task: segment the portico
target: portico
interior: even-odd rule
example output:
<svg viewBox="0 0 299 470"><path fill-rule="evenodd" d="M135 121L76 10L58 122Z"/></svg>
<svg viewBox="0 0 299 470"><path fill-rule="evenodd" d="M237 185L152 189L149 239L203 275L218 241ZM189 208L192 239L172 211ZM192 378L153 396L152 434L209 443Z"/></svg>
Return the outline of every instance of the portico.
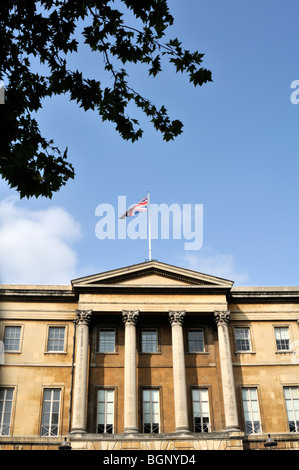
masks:
<svg viewBox="0 0 299 470"><path fill-rule="evenodd" d="M228 331L229 313L227 309L226 295L233 282L199 274L155 262L150 262L130 269L118 270L73 281L73 289L78 292L80 309L77 313L77 327L74 396L72 414L72 434L84 434L95 428L88 420L88 416L96 417L95 405L87 405L88 397L94 397L92 389L99 387L116 390L119 401L117 415L120 423L112 428L128 436L142 433L143 409L143 390L158 390L159 402L150 402L147 406L159 408L155 420L159 420L159 432L164 431L182 435L194 432L193 416L190 412L190 390L194 387L203 387L206 382L188 383L187 376L190 372L189 356L186 370L186 335L183 329L199 321L197 316L202 316L203 322L209 319L209 326L219 343L219 357L208 364L205 355L202 356L207 367L216 369L216 364L219 363L223 392L224 420L221 431L237 431L239 427L236 405L235 389ZM123 338L123 344L119 343L118 353L113 356L103 355L93 351L90 338L97 336L91 330L113 324L118 317L118 339ZM169 362L164 363L162 354L156 351L151 355L140 352L139 344L142 325L153 325L155 332L162 321L161 334L170 339L169 348L161 342L161 348L168 349ZM109 364L112 376L111 383L106 383L105 378L95 379L93 384L88 381L90 376L102 377L102 365L97 366L99 358ZM145 361L154 363L160 363L168 380L154 379L155 369L145 365ZM174 405L174 422L171 430L171 417L167 417L167 408L164 404L165 400ZM212 387L209 383L209 394ZM169 396L170 390L173 396Z"/></svg>

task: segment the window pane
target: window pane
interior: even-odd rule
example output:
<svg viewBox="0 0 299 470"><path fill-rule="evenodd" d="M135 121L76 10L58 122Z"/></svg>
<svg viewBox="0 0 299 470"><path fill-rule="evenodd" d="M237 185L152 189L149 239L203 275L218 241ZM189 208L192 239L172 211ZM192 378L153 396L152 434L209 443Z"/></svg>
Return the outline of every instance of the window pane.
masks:
<svg viewBox="0 0 299 470"><path fill-rule="evenodd" d="M98 401L105 401L105 390L98 390Z"/></svg>
<svg viewBox="0 0 299 470"><path fill-rule="evenodd" d="M60 390L54 389L53 398L55 400L60 400Z"/></svg>
<svg viewBox="0 0 299 470"><path fill-rule="evenodd" d="M146 414L150 414L151 408L151 403L149 402L144 402L144 413Z"/></svg>
<svg viewBox="0 0 299 470"><path fill-rule="evenodd" d="M290 389L289 387L285 387L284 390L284 395L286 399L289 398L290 398Z"/></svg>
<svg viewBox="0 0 299 470"><path fill-rule="evenodd" d="M154 422L152 426L152 432L155 433L159 433L159 423Z"/></svg>
<svg viewBox="0 0 299 470"><path fill-rule="evenodd" d="M111 414L113 413L114 405L112 402L108 402L107 405L107 409L106 407L107 414Z"/></svg>
<svg viewBox="0 0 299 470"><path fill-rule="evenodd" d="M107 424L106 429L106 433L111 434L113 433L113 425L111 424Z"/></svg>
<svg viewBox="0 0 299 470"><path fill-rule="evenodd" d="M146 433L150 433L151 431L151 424L147 422L145 424L144 422L144 427L143 432Z"/></svg>

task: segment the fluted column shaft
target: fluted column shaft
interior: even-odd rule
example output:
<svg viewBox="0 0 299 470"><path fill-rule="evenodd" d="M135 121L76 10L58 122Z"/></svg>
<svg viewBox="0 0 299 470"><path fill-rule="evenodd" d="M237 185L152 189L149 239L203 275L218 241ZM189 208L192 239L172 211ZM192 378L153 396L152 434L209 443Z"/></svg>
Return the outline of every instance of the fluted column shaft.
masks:
<svg viewBox="0 0 299 470"><path fill-rule="evenodd" d="M76 359L75 378L74 389L73 406L72 429L72 433L86 433L86 417L87 395L88 362L89 325L92 311L77 311L77 316L76 323L77 327L76 342Z"/></svg>
<svg viewBox="0 0 299 470"><path fill-rule="evenodd" d="M232 362L228 327L230 312L226 311L221 312L215 311L214 313L218 331L219 348L220 362L222 382L226 430L239 430L239 425L236 400Z"/></svg>
<svg viewBox="0 0 299 470"><path fill-rule="evenodd" d="M185 362L184 342L183 335L183 323L185 315L185 311L175 312L171 311L169 314L169 319L171 324L172 336L173 375L174 387L175 418L175 432L189 432L187 397Z"/></svg>
<svg viewBox="0 0 299 470"><path fill-rule="evenodd" d="M136 348L136 325L140 311L123 311L122 313L123 321L125 325L125 357L124 380L124 433L134 433L138 432L137 407L137 371Z"/></svg>

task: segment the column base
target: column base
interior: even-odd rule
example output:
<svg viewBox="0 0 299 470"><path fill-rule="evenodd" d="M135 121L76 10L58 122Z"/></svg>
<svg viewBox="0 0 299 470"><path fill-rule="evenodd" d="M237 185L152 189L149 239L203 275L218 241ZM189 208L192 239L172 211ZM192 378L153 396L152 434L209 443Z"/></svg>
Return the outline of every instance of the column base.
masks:
<svg viewBox="0 0 299 470"><path fill-rule="evenodd" d="M85 429L79 428L73 428L70 433L70 435L79 434L87 434L87 431Z"/></svg>
<svg viewBox="0 0 299 470"><path fill-rule="evenodd" d="M241 431L239 427L235 426L229 426L225 428L225 431L228 432L239 432Z"/></svg>
<svg viewBox="0 0 299 470"><path fill-rule="evenodd" d="M135 427L126 427L123 432L125 434L135 434L139 432L137 428Z"/></svg>
<svg viewBox="0 0 299 470"><path fill-rule="evenodd" d="M189 429L185 427L177 427L175 430L175 434L189 434L191 433Z"/></svg>

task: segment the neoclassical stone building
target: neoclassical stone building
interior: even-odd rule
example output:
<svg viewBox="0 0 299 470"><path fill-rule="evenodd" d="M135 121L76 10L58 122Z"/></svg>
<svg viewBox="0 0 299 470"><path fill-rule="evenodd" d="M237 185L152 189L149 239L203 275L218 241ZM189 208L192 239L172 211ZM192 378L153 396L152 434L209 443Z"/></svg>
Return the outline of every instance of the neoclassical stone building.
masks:
<svg viewBox="0 0 299 470"><path fill-rule="evenodd" d="M299 287L235 287L231 281L154 261L139 264L74 280L66 286L0 285L0 341L5 350L0 353L0 449L56 449L66 437L73 449L136 450L263 449L269 433L280 449L299 449Z"/></svg>

